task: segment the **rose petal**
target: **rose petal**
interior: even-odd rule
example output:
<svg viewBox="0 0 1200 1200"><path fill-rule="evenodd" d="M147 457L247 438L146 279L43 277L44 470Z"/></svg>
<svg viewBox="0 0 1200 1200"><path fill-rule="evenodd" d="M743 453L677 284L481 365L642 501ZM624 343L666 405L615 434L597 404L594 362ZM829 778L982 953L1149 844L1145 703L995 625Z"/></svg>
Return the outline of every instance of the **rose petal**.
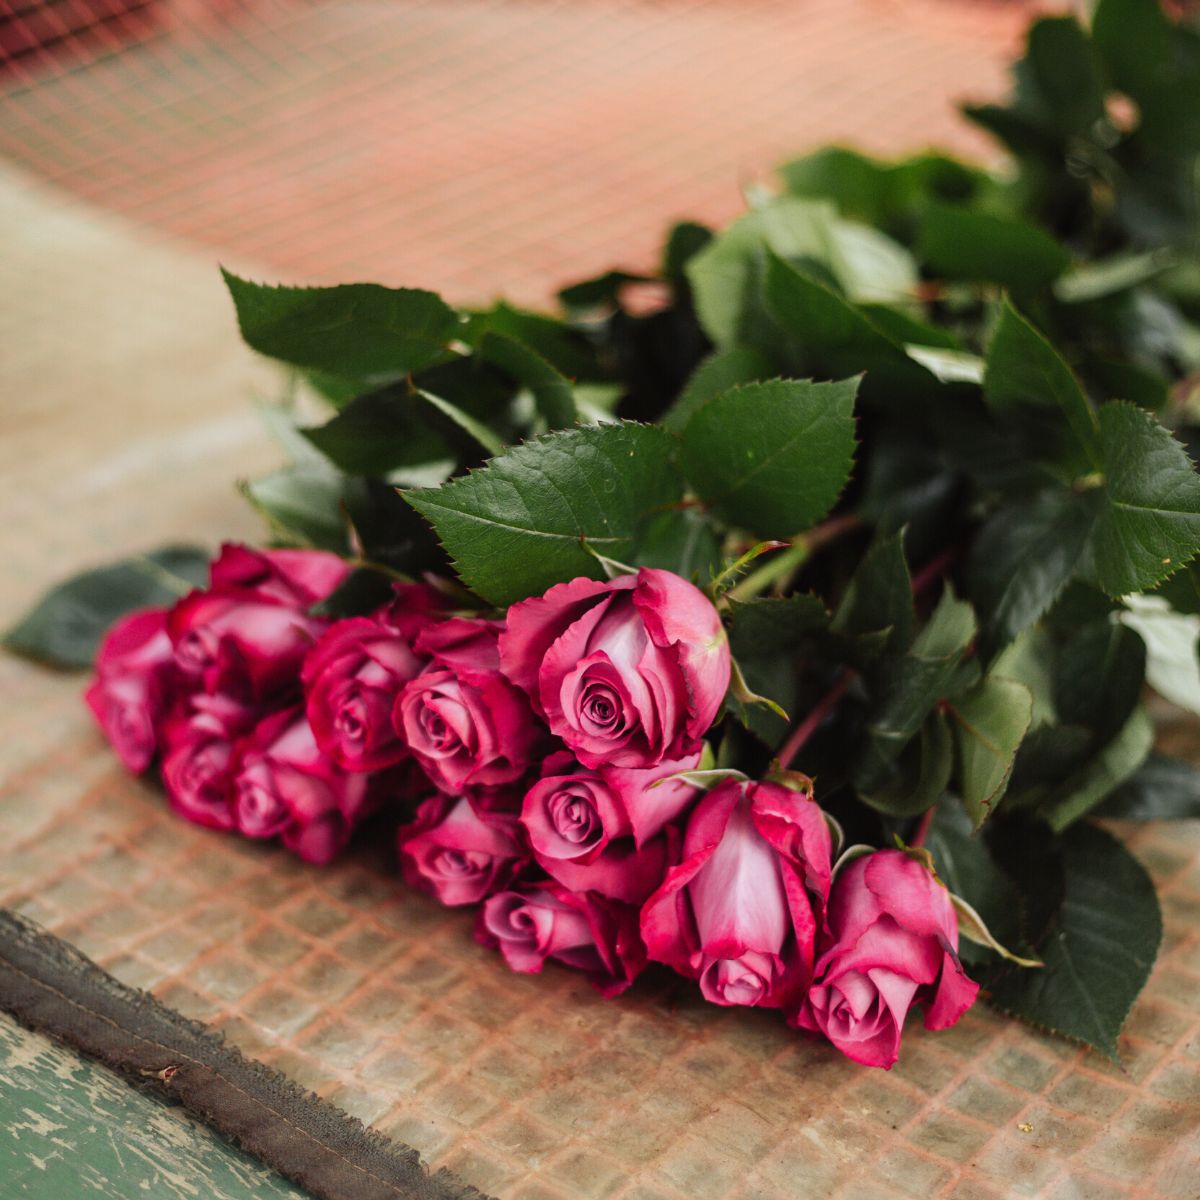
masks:
<svg viewBox="0 0 1200 1200"><path fill-rule="evenodd" d="M510 606L506 614L505 629L499 640L502 672L540 707L539 675L550 646L601 597L612 592L631 589L636 581L634 575L607 582L582 577L551 587L542 597L533 597Z"/></svg>

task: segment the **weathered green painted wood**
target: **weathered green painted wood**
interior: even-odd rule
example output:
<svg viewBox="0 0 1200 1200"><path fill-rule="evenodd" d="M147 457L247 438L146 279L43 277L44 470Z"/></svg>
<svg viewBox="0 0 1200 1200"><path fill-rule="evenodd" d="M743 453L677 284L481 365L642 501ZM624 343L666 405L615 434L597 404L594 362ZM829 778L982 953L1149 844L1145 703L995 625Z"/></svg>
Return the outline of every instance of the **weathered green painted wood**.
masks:
<svg viewBox="0 0 1200 1200"><path fill-rule="evenodd" d="M255 1160L239 1151L184 1111L142 1093L105 1068L77 1056L71 1049L19 1027L8 1015L0 1012L0 1200L72 1200L92 1196L129 1200L142 1196L158 1200L308 1200L307 1195Z"/></svg>

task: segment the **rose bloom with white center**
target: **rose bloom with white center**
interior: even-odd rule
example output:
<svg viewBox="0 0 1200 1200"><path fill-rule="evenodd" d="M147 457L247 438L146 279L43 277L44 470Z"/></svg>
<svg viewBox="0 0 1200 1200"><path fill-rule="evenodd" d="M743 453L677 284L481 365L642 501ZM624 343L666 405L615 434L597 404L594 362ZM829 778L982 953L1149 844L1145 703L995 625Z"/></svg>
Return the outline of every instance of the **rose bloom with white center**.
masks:
<svg viewBox="0 0 1200 1200"><path fill-rule="evenodd" d="M613 768L590 771L575 764L569 754L553 755L544 766L545 777L533 785L524 798L521 818L538 864L556 880L576 891L592 891L630 903L641 904L660 884L678 838L668 839L667 829L700 795L694 786L670 776L696 768L702 755L698 749L693 755L645 770Z"/></svg>
<svg viewBox="0 0 1200 1200"><path fill-rule="evenodd" d="M524 690L552 730L586 767L646 768L693 752L717 715L730 679L730 652L720 617L710 600L694 585L669 571L647 568L606 582L582 578L550 588L544 595L511 605L499 643L504 673Z"/></svg>
<svg viewBox="0 0 1200 1200"><path fill-rule="evenodd" d="M529 859L515 815L476 809L470 798L437 795L421 803L414 822L400 827L397 843L403 874L408 885L436 896L441 903L451 906L474 904L510 883L515 874Z"/></svg>
<svg viewBox="0 0 1200 1200"><path fill-rule="evenodd" d="M546 735L523 694L501 673L497 649L498 623L457 617L426 629L415 641L416 652L430 656L429 664L398 696L393 713L394 728L438 789L454 795L475 787L494 787L515 782L527 772Z"/></svg>
<svg viewBox="0 0 1200 1200"><path fill-rule="evenodd" d="M585 972L600 993L611 998L625 990L645 966L645 949L638 934L638 909L591 893L578 893L554 883L532 884L517 891L499 892L484 903L476 929L477 941L500 950L510 968L521 973L539 973L548 959Z"/></svg>
<svg viewBox="0 0 1200 1200"><path fill-rule="evenodd" d="M397 587L394 601L370 616L337 621L319 640L305 659L303 673L308 719L322 751L348 771L372 771L392 766L406 758L408 750L392 719L396 699L403 687L420 673L430 659L414 650L413 643L422 631L437 620L438 596L419 584Z"/></svg>
<svg viewBox="0 0 1200 1200"><path fill-rule="evenodd" d="M792 1022L825 1035L843 1054L864 1065L889 1068L897 1061L902 1031L908 1011L916 1003L924 1004L924 1023L931 1031L951 1027L974 1003L979 986L967 977L957 956L958 922L948 891L922 863L905 851L880 850L852 861L837 876L829 901L829 932L823 937L812 986Z"/></svg>
<svg viewBox="0 0 1200 1200"><path fill-rule="evenodd" d="M830 880L831 837L824 815L810 795L775 783L756 783L731 779L717 786L699 803L687 822L680 864L668 870L662 885L643 907L641 926L649 957L699 981L703 995L716 1004L790 1008L803 996L811 977L817 933L823 921Z"/></svg>

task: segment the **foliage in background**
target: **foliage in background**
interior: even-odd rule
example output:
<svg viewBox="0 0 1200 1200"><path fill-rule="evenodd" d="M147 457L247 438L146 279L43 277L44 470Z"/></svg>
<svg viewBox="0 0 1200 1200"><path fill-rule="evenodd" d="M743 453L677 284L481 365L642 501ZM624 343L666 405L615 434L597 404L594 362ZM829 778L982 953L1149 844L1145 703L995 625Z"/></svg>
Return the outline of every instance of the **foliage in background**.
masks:
<svg viewBox="0 0 1200 1200"><path fill-rule="evenodd" d="M559 318L507 306L459 311L429 292L362 284L316 289L262 286L226 275L246 342L295 370L330 406L321 423L299 426L285 407L267 413L290 465L244 487L279 543L337 550L362 567L331 603L338 616L371 608L393 577L454 572L464 586L463 604L503 607L563 580L658 565L708 586L722 603L739 668L716 749L720 765L762 771L797 720L838 696L797 760L855 843L925 842L947 884L975 907L1001 942L1045 960L1034 972L965 946L1000 1008L1115 1055L1119 1029L1152 964L1162 928L1151 882L1135 860L1090 818L1200 816L1200 772L1152 753L1143 684L1200 712L1200 482L1190 458L1200 440L1200 35L1147 0L1099 0L1090 31L1070 16L1035 23L1008 103L966 109L1012 156L999 176L933 152L892 163L831 147L782 166L778 192L754 191L747 213L723 231L677 225L653 279L617 271L563 290ZM165 586L162 562L153 558L68 583L8 637L13 648L68 663L112 616Z"/></svg>

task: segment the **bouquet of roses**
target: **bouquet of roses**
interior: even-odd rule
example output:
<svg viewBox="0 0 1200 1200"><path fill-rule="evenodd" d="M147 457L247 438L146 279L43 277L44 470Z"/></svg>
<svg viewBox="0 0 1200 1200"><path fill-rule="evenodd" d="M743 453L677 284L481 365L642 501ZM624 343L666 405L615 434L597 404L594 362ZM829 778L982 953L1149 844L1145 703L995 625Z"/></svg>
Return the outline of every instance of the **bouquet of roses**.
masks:
<svg viewBox="0 0 1200 1200"><path fill-rule="evenodd" d="M266 414L292 462L243 491L270 523L274 549L164 550L75 578L7 635L10 647L63 664L97 660L88 702L126 766L140 772L157 762L172 808L192 821L282 843L314 864L332 860L363 820L394 822L403 878L448 905L479 905L477 936L522 972L553 960L584 971L610 996L655 962L695 981L711 1003L772 1007L866 1065L891 1066L913 1005L931 1030L953 1025L983 988L1001 1009L1115 1054L1118 1032L1153 963L1162 925L1144 870L1093 818L1200 816L1200 770L1153 752L1145 687L1200 713L1200 482L1188 453L1200 437L1200 262L1195 181L1200 150L1200 33L1147 0L1099 0L1090 31L1068 16L1034 24L1012 103L968 110L1015 158L1004 178L934 153L890 164L834 148L785 165L780 190L753 189L748 213L724 231L677 225L655 277L617 271L563 290L560 318L499 305L460 311L429 292L361 284L315 289L261 286L226 274L244 339L294 372L290 399Z"/></svg>

